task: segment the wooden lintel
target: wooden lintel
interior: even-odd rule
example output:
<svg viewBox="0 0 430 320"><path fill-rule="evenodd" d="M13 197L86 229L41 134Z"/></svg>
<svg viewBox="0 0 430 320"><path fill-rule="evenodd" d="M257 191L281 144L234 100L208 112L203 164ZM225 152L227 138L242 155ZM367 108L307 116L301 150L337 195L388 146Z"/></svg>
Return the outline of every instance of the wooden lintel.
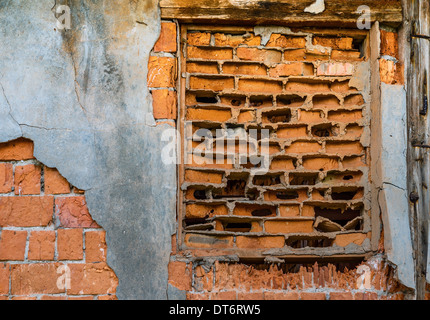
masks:
<svg viewBox="0 0 430 320"><path fill-rule="evenodd" d="M325 10L319 14L305 12L305 8L312 4L315 0L203 0L199 1L183 0L160 0L161 15L162 19L177 19L185 23L230 23L239 22L243 24L268 24L302 26L319 26L323 25L329 27L357 27L357 21L363 16L363 12L358 12L358 7L367 6L370 10L370 22L377 21L394 27L401 24L403 18L401 0L325 0Z"/></svg>

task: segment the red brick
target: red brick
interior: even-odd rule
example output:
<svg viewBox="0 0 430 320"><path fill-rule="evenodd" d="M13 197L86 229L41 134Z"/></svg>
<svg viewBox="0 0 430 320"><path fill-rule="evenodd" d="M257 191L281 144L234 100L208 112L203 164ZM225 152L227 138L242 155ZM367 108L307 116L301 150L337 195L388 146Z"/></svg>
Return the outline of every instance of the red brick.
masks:
<svg viewBox="0 0 430 320"><path fill-rule="evenodd" d="M317 170L324 171L336 169L339 167L338 160L337 158L325 157L323 158L307 158L303 159L303 164L302 164L305 169L312 170Z"/></svg>
<svg viewBox="0 0 430 320"><path fill-rule="evenodd" d="M190 88L193 89L200 89L207 90L220 91L228 89L234 89L234 79L232 78L216 77L212 78L204 77L199 77L191 76L190 79Z"/></svg>
<svg viewBox="0 0 430 320"><path fill-rule="evenodd" d="M301 300L326 300L326 294L321 292L302 292L300 295Z"/></svg>
<svg viewBox="0 0 430 320"><path fill-rule="evenodd" d="M117 300L119 299L115 296L117 295L99 295L97 298L97 300Z"/></svg>
<svg viewBox="0 0 430 320"><path fill-rule="evenodd" d="M290 153L296 154L307 153L315 153L321 150L321 146L320 144L316 142L311 142L299 141L297 142L293 142L290 146L286 147L285 151L287 154Z"/></svg>
<svg viewBox="0 0 430 320"><path fill-rule="evenodd" d="M188 107L186 116L187 120L197 120L218 121L225 121L229 120L232 116L231 111L229 110L208 109L198 108L189 108Z"/></svg>
<svg viewBox="0 0 430 320"><path fill-rule="evenodd" d="M166 89L159 90L152 90L153 108L153 115L155 119L172 119L176 120L177 116L177 96L175 91L171 91Z"/></svg>
<svg viewBox="0 0 430 320"><path fill-rule="evenodd" d="M55 253L55 231L31 231L30 234L29 243L28 260L53 260Z"/></svg>
<svg viewBox="0 0 430 320"><path fill-rule="evenodd" d="M61 288L61 286L57 286L57 280L61 275L61 273L56 273L61 264L57 263L44 263L36 264L21 264L11 265L11 294L16 295L45 294L56 294L65 292L65 288Z"/></svg>
<svg viewBox="0 0 430 320"><path fill-rule="evenodd" d="M105 263L92 263L90 264L69 264L71 275L71 288L66 292L71 295L85 295L114 294L118 285L118 280L115 274L109 266Z"/></svg>
<svg viewBox="0 0 430 320"><path fill-rule="evenodd" d="M300 216L300 210L299 205L280 205L279 208L279 212L281 217L291 217Z"/></svg>
<svg viewBox="0 0 430 320"><path fill-rule="evenodd" d="M337 234L334 243L335 244L341 247L344 247L352 243L359 245L361 245L365 239L366 239L367 235L362 233L350 233L348 234Z"/></svg>
<svg viewBox="0 0 430 320"><path fill-rule="evenodd" d="M321 115L321 111L313 111L299 110L298 113L298 120L303 123L314 123L321 122L322 120Z"/></svg>
<svg viewBox="0 0 430 320"><path fill-rule="evenodd" d="M399 57L398 35L397 32L391 32L383 30L380 30L381 45L380 50L381 55L386 55L394 57L398 59Z"/></svg>
<svg viewBox="0 0 430 320"><path fill-rule="evenodd" d="M237 236L236 239L236 246L239 248L281 248L285 245L285 240L283 236L263 236L259 237L243 236Z"/></svg>
<svg viewBox="0 0 430 320"><path fill-rule="evenodd" d="M222 70L223 74L245 75L266 75L267 73L267 69L264 65L256 63L224 63L222 67Z"/></svg>
<svg viewBox="0 0 430 320"><path fill-rule="evenodd" d="M44 183L45 189L44 187L45 194L65 194L70 193L71 190L70 185L66 179L59 173L57 169L45 167L44 170Z"/></svg>
<svg viewBox="0 0 430 320"><path fill-rule="evenodd" d="M261 38L260 36L256 36L252 34L242 35L228 35L221 33L216 33L214 34L215 46L229 46L236 47L242 44L244 45L251 46L259 46L261 43Z"/></svg>
<svg viewBox="0 0 430 320"><path fill-rule="evenodd" d="M287 36L279 34L275 34L273 33L270 38L266 46L268 47L272 47L293 48L305 48L306 42L306 38L304 37L295 37Z"/></svg>
<svg viewBox="0 0 430 320"><path fill-rule="evenodd" d="M381 81L385 83L392 84L403 84L404 82L404 69L403 64L402 64L398 62L396 64L393 60L380 59L380 73Z"/></svg>
<svg viewBox="0 0 430 320"><path fill-rule="evenodd" d="M27 236L27 231L22 231L2 230L0 240L0 260L18 260L23 261L25 258L25 251Z"/></svg>
<svg viewBox="0 0 430 320"><path fill-rule="evenodd" d="M265 232L276 234L281 233L311 233L313 230L313 221L279 221L271 220L265 222Z"/></svg>
<svg viewBox="0 0 430 320"><path fill-rule="evenodd" d="M50 300L54 301L59 300L67 300L67 297L65 296L46 295L43 296L39 299L42 300L46 300L50 301Z"/></svg>
<svg viewBox="0 0 430 320"><path fill-rule="evenodd" d="M196 32L194 33L188 33L187 36L187 41L188 45L193 46L208 46L210 43L211 38L211 34L209 33Z"/></svg>
<svg viewBox="0 0 430 320"><path fill-rule="evenodd" d="M315 81L311 82L291 81L288 81L287 86L286 84L286 91L295 92L293 91L300 92L304 92L309 93L320 92L322 93L331 91L330 90L330 88L327 82L319 82Z"/></svg>
<svg viewBox="0 0 430 320"><path fill-rule="evenodd" d="M15 185L14 183L15 190L15 194L20 195L35 195L40 194L41 190L41 167L33 164L21 166L16 166L15 171Z"/></svg>
<svg viewBox="0 0 430 320"><path fill-rule="evenodd" d="M189 265L185 262L177 261L170 261L168 265L169 283L180 290L190 291L192 282L191 273Z"/></svg>
<svg viewBox="0 0 430 320"><path fill-rule="evenodd" d="M362 111L360 110L353 110L351 111L347 110L344 110L340 111L329 111L328 115L328 119L329 121L348 122L354 122L361 119L362 117Z"/></svg>
<svg viewBox="0 0 430 320"><path fill-rule="evenodd" d="M106 262L106 256L107 246L105 240L105 231L86 231L85 234L85 252L86 262Z"/></svg>
<svg viewBox="0 0 430 320"><path fill-rule="evenodd" d="M5 263L0 263L0 295L9 293L9 287L10 269L10 265Z"/></svg>
<svg viewBox="0 0 430 320"><path fill-rule="evenodd" d="M325 148L327 154L349 155L352 154L360 154L363 152L363 148L360 142L336 142L328 141Z"/></svg>
<svg viewBox="0 0 430 320"><path fill-rule="evenodd" d="M92 218L90 214L86 203L85 196L74 196L72 197L59 197L55 199L55 215L59 220L61 227L70 228L99 228L99 226Z"/></svg>
<svg viewBox="0 0 430 320"><path fill-rule="evenodd" d="M313 73L313 66L310 67L312 68L306 68L307 65L303 63L299 62L292 62L294 63L284 64L279 64L274 67L275 68L270 69L269 75L272 77L276 77L297 76L303 76L312 75Z"/></svg>
<svg viewBox="0 0 430 320"><path fill-rule="evenodd" d="M13 183L13 165L9 163L0 163L0 193L9 193L12 191Z"/></svg>
<svg viewBox="0 0 430 320"><path fill-rule="evenodd" d="M218 64L215 62L206 63L198 62L188 62L186 65L186 70L188 73L192 73L213 74L218 74L219 72L218 68Z"/></svg>
<svg viewBox="0 0 430 320"><path fill-rule="evenodd" d="M57 242L58 260L79 260L83 259L83 229L58 229L57 234Z"/></svg>
<svg viewBox="0 0 430 320"><path fill-rule="evenodd" d="M290 292L274 292L266 291L268 292L264 292L264 296L265 300L299 300L299 295L298 293L294 291Z"/></svg>
<svg viewBox="0 0 430 320"><path fill-rule="evenodd" d="M264 300L264 293L262 292L242 292L244 293L239 292L238 295L238 300Z"/></svg>
<svg viewBox="0 0 430 320"><path fill-rule="evenodd" d="M200 248L229 248L233 247L233 236L216 236L196 234L186 234L184 241L185 245L189 247Z"/></svg>
<svg viewBox="0 0 430 320"><path fill-rule="evenodd" d="M67 300L94 300L94 296L69 296L68 295ZM100 298L99 300L101 300Z"/></svg>
<svg viewBox="0 0 430 320"><path fill-rule="evenodd" d="M176 52L177 48L177 33L176 24L172 22L162 22L161 25L161 29L159 38L156 43L153 50L156 52Z"/></svg>
<svg viewBox="0 0 430 320"><path fill-rule="evenodd" d="M0 160L5 161L10 161L17 160L15 161L33 159L33 142L29 140L23 138L19 138L19 139L4 143L0 143Z"/></svg>
<svg viewBox="0 0 430 320"><path fill-rule="evenodd" d="M5 295L0 295L0 301L2 301L9 300L9 296Z"/></svg>
<svg viewBox="0 0 430 320"><path fill-rule="evenodd" d="M222 183L223 174L222 173L214 172L201 171L191 170L186 170L185 173L185 180L187 181L197 183L195 182L207 183L218 184Z"/></svg>
<svg viewBox="0 0 430 320"><path fill-rule="evenodd" d="M236 52L238 58L242 60L251 61L256 61L263 62L268 65L272 65L281 62L282 56L282 52L275 50L267 50L255 48L239 47Z"/></svg>
<svg viewBox="0 0 430 320"><path fill-rule="evenodd" d="M364 59L359 51L351 51L337 50L333 50L331 55L331 59L334 60L340 60L353 61L357 61L364 60Z"/></svg>
<svg viewBox="0 0 430 320"><path fill-rule="evenodd" d="M278 81L259 80L253 79L243 79L239 80L239 90L247 92L251 92L272 93L278 93L282 92L282 83Z"/></svg>
<svg viewBox="0 0 430 320"><path fill-rule="evenodd" d="M224 291L222 292L212 292L211 295L211 300L236 300L237 295L236 291Z"/></svg>
<svg viewBox="0 0 430 320"><path fill-rule="evenodd" d="M330 300L353 300L353 297L351 292L331 292L330 295Z"/></svg>
<svg viewBox="0 0 430 320"><path fill-rule="evenodd" d="M349 63L333 62L329 63L322 63L317 69L317 76L348 76L353 75L354 69L354 68L353 64Z"/></svg>
<svg viewBox="0 0 430 320"><path fill-rule="evenodd" d="M356 292L354 295L354 300L378 300L378 296L377 293L373 292Z"/></svg>
<svg viewBox="0 0 430 320"><path fill-rule="evenodd" d="M186 295L186 300L209 300L209 294L207 293L193 293L187 292Z"/></svg>
<svg viewBox="0 0 430 320"><path fill-rule="evenodd" d="M315 36L313 39L313 44L316 45L320 45L326 47L330 47L334 49L353 49L352 44L353 46L353 38L349 37L342 37L344 38L338 37L323 37Z"/></svg>
<svg viewBox="0 0 430 320"><path fill-rule="evenodd" d="M160 88L175 87L176 73L176 59L169 57L162 57L150 56L148 64L148 73L147 77L148 87L156 88Z"/></svg>
<svg viewBox="0 0 430 320"><path fill-rule="evenodd" d="M0 226L3 227L11 226L20 227L47 226L52 221L54 200L52 196L46 196L42 197L0 197Z"/></svg>
<svg viewBox="0 0 430 320"><path fill-rule="evenodd" d="M194 59L217 60L231 60L233 57L233 53L232 49L207 48L189 47L187 47L187 58L190 59Z"/></svg>

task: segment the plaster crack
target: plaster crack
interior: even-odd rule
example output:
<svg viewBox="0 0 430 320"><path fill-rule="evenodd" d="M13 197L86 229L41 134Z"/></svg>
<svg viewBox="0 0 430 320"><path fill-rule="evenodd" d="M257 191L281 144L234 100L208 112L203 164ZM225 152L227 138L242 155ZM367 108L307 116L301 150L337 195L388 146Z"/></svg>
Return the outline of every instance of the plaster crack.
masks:
<svg viewBox="0 0 430 320"><path fill-rule="evenodd" d="M405 189L392 183L388 182L383 182L383 184L386 184L391 185L395 187L404 191L407 191Z"/></svg>
<svg viewBox="0 0 430 320"><path fill-rule="evenodd" d="M9 110L8 114L12 119L14 122L18 124L19 127L20 125L17 120L16 120L12 114L12 108L8 99L5 93L5 91L3 86L0 82L0 86L2 90L3 95L7 104L9 108ZM22 130L20 126L21 136L22 134Z"/></svg>

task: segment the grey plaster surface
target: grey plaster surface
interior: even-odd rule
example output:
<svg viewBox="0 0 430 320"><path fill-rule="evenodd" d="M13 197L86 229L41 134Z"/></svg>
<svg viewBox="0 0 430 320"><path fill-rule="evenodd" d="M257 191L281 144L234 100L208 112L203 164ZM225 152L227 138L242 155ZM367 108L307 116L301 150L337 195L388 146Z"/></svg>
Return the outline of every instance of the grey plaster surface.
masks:
<svg viewBox="0 0 430 320"><path fill-rule="evenodd" d="M118 299L167 299L167 268L171 247L171 236L175 228L176 196L176 169L174 165L165 166L160 157L164 144L161 140L161 134L169 125L155 126L152 115L151 98L146 86L147 64L149 53L158 37L160 26L158 0L118 1L0 0L0 143L23 136L34 141L36 158L49 167L56 167L71 184L86 191L86 198L91 215L107 232L107 262L119 278ZM55 6L67 3L71 9L71 29L62 31L56 28Z"/></svg>
<svg viewBox="0 0 430 320"><path fill-rule="evenodd" d="M385 210L386 214L383 214L383 219L385 234L385 245L388 259L397 266L398 279L405 285L410 288L415 288L413 254L409 218L409 209L407 191L407 170L406 157L407 143L406 120L406 92L403 85L388 85L381 82L381 98L382 102L381 106L382 146L381 158L382 166L382 189L379 194L379 199L380 205L385 205Z"/></svg>

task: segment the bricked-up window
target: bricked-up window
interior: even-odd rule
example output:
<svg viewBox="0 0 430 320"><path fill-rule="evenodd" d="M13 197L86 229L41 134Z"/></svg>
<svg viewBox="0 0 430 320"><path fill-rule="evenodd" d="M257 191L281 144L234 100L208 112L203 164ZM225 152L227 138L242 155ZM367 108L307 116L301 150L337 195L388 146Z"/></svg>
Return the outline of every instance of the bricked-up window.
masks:
<svg viewBox="0 0 430 320"><path fill-rule="evenodd" d="M181 30L181 42L180 125L185 143L179 172L180 186L180 245L183 249L198 248L229 250L242 256L261 256L269 252L274 255L312 255L362 254L370 250L371 228L369 198L369 94L366 83L357 85L356 73L368 75L367 32L323 30L289 30L284 33L272 33L268 39L254 33L254 28L217 26L213 28L182 25ZM263 154L267 154L266 170L257 170L264 168Z"/></svg>

